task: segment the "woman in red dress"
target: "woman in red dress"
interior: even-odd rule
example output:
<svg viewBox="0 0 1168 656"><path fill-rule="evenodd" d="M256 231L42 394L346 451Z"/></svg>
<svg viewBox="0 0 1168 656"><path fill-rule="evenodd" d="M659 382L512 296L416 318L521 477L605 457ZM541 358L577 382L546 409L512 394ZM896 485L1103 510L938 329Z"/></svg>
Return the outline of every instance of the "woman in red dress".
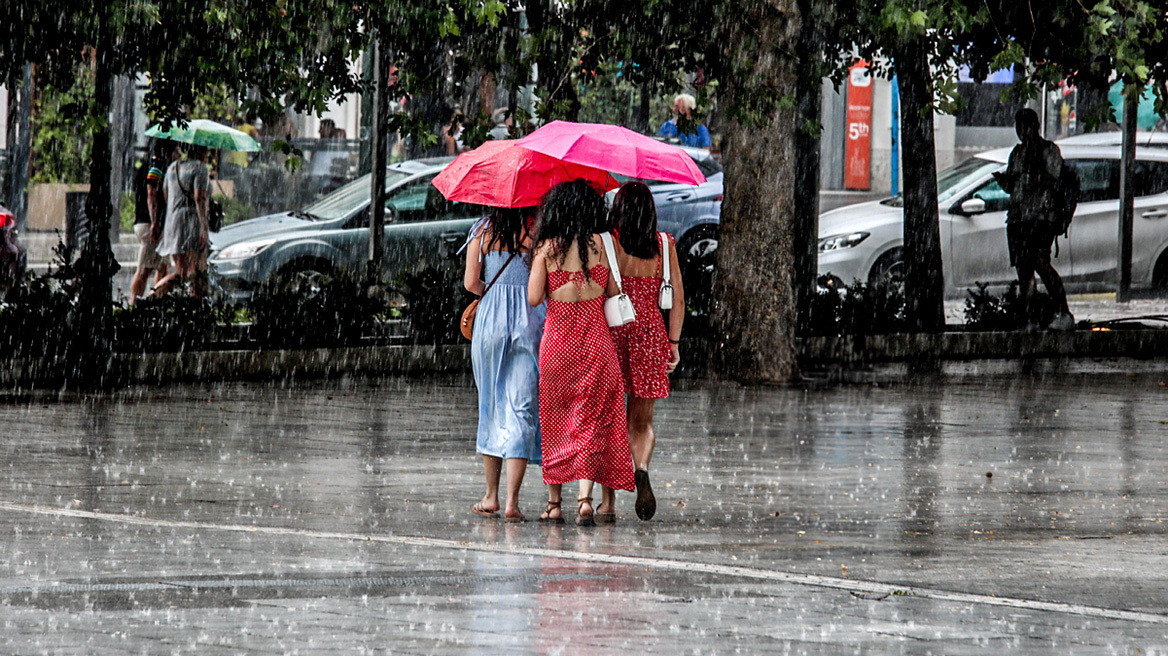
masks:
<svg viewBox="0 0 1168 656"><path fill-rule="evenodd" d="M669 376L680 361L679 344L685 308L680 269L673 238L657 231L657 217L652 192L642 182L628 182L615 195L609 221L619 236L618 265L622 274L622 291L631 298L636 312L636 321L611 329L628 396L627 417L630 445L634 461L637 496L634 508L639 518L649 521L655 513L656 503L649 480L648 468L655 445L653 422L655 400L670 396ZM615 520L615 495L605 488L596 514L601 521ZM667 331L659 306L660 289L667 282L672 285L673 295ZM663 269L666 258L669 271Z"/></svg>
<svg viewBox="0 0 1168 656"><path fill-rule="evenodd" d="M528 302L535 307L547 299L547 314L539 355L539 400L544 481L549 487L549 501L540 521L562 522L562 484L579 480L577 525L594 525L595 521L591 495L594 481L610 489L634 490L633 465L629 451L622 376L603 310L604 299L617 293L606 266L601 236L595 233L605 222L604 199L582 179L558 185L546 194L541 210L528 285Z"/></svg>

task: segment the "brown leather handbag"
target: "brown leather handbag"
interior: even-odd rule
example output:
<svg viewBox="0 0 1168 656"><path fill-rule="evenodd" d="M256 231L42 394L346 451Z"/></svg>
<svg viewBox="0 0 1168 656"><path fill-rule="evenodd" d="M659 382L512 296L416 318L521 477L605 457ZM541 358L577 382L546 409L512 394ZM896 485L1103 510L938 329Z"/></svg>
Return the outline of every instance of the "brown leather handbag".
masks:
<svg viewBox="0 0 1168 656"><path fill-rule="evenodd" d="M461 333L466 339L471 340L473 335L473 328L478 306L482 297L471 302L464 310L461 317L460 324ZM507 260L484 290L483 295L484 297L497 280L502 273L515 257L518 254L513 252Z"/></svg>

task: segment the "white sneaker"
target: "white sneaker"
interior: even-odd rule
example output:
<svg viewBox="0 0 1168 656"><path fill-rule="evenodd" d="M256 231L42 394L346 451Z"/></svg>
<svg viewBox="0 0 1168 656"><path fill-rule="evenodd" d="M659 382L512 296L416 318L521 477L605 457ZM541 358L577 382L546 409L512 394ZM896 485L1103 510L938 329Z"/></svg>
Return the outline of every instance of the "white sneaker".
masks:
<svg viewBox="0 0 1168 656"><path fill-rule="evenodd" d="M1073 316L1067 312L1060 312L1048 326L1048 329L1054 331L1069 331L1074 329L1075 323Z"/></svg>

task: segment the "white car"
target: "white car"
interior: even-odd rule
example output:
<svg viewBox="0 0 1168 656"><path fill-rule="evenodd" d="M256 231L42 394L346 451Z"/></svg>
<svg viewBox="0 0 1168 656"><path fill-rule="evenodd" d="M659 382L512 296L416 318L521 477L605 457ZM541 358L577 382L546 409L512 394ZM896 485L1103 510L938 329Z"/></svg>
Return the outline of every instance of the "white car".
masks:
<svg viewBox="0 0 1168 656"><path fill-rule="evenodd" d="M946 296L959 297L978 283L986 283L998 291L1017 278L1009 264L1005 226L1008 197L990 174L1004 170L1011 149L1005 148L981 153L937 174L941 247ZM1079 173L1081 197L1067 237L1059 237L1055 265L1070 292L1114 291L1118 280L1119 146L1095 146L1060 143L1063 157ZM855 279L871 283L902 268L903 216L900 197L852 205L820 215L818 269L821 280L831 279L836 284L849 284ZM1168 148L1147 148L1137 149L1132 274L1132 289L1168 290Z"/></svg>

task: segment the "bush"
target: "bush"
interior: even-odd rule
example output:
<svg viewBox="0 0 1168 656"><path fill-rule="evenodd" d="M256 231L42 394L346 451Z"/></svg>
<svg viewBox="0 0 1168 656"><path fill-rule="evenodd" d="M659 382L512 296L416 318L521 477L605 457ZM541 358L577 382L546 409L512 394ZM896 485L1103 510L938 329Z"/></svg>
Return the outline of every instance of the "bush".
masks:
<svg viewBox="0 0 1168 656"><path fill-rule="evenodd" d="M903 282L894 279L869 286L857 280L846 288L828 287L811 298L809 334L820 336L887 334L907 331L908 325L905 314L905 300Z"/></svg>
<svg viewBox="0 0 1168 656"><path fill-rule="evenodd" d="M265 346L276 348L324 347L358 343L363 335L370 333L375 322L389 312L387 303L368 292L368 287L351 275L343 273L335 275L320 275L306 276L297 274L276 276L258 288L250 303L249 311L253 319L252 337Z"/></svg>
<svg viewBox="0 0 1168 656"><path fill-rule="evenodd" d="M176 352L205 349L209 345L216 326L221 323L230 323L235 314L235 308L206 299L179 294L168 294L161 297L140 299L135 305L116 308L113 315L114 327L115 350L123 352Z"/></svg>
<svg viewBox="0 0 1168 656"><path fill-rule="evenodd" d="M223 226L225 227L248 219L253 218L253 207L248 203L243 201L236 197L228 197L223 194L215 194L211 197L220 203L223 209Z"/></svg>
<svg viewBox="0 0 1168 656"><path fill-rule="evenodd" d="M461 271L450 269L442 271L431 267L416 273L404 273L399 275L401 291L406 301L405 315L409 322L411 339L416 343L450 344L464 341L461 335L459 324L463 310L475 297L463 288Z"/></svg>
<svg viewBox="0 0 1168 656"><path fill-rule="evenodd" d="M965 303L964 315L967 329L982 331L1006 331L1023 329L1029 323L1034 325L1045 326L1053 320L1059 309L1048 293L1036 290L1033 295L1029 316L1027 315L1018 291L1018 283L1013 281L1002 296L996 296L988 291L988 283L976 283L977 289L968 291Z"/></svg>
<svg viewBox="0 0 1168 656"><path fill-rule="evenodd" d="M80 288L79 276L71 264L72 250L60 242L54 250L56 267L47 274L19 279L8 289L0 306L0 352L6 357L24 357L33 358L54 357L64 354L71 336L69 329L77 307Z"/></svg>

